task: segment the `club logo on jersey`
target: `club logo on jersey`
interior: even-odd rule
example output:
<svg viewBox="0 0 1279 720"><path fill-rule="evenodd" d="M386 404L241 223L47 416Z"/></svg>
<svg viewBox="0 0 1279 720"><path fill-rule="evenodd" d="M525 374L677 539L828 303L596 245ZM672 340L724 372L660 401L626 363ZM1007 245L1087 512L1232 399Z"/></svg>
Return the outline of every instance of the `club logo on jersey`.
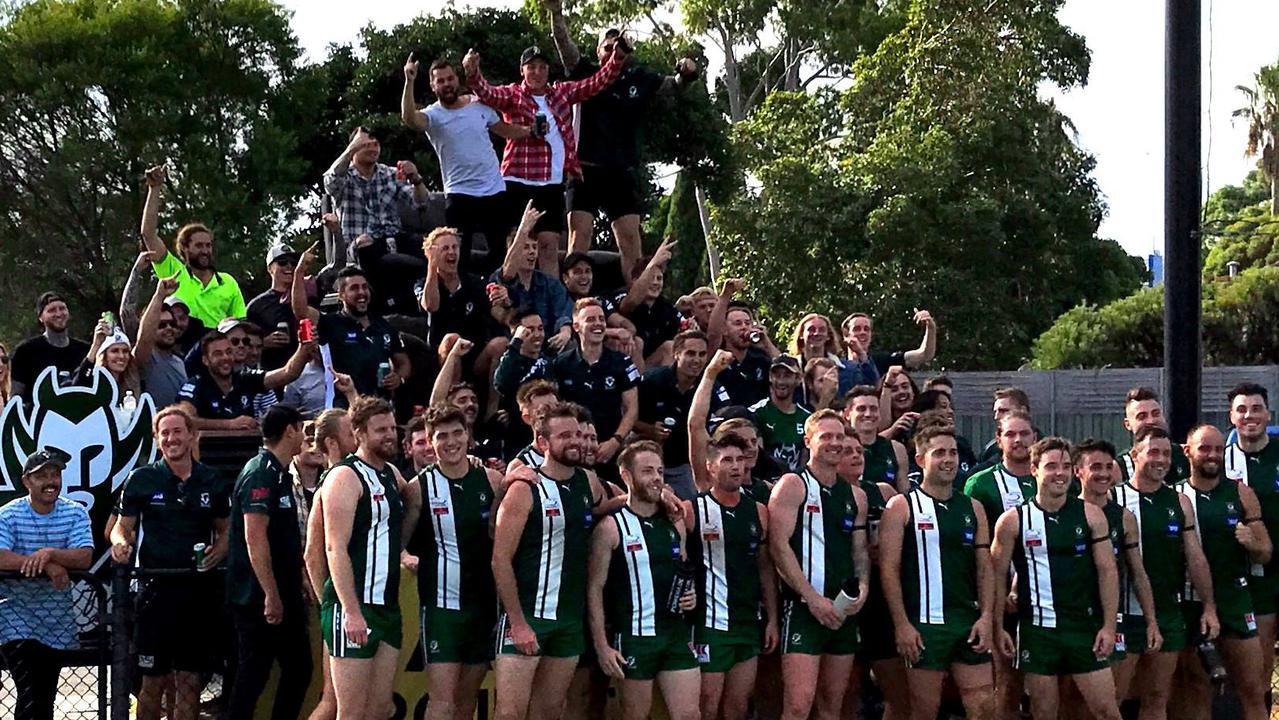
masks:
<svg viewBox="0 0 1279 720"><path fill-rule="evenodd" d="M291 495L286 494L279 497L278 505L280 509L292 509L292 499Z"/></svg>
<svg viewBox="0 0 1279 720"><path fill-rule="evenodd" d="M1084 534L1084 528L1081 526L1076 526L1075 533L1078 537L1082 537Z"/></svg>
<svg viewBox="0 0 1279 720"><path fill-rule="evenodd" d="M795 645L799 644L802 639L802 633L792 633L790 637L790 644Z"/></svg>
<svg viewBox="0 0 1279 720"><path fill-rule="evenodd" d="M201 494L199 499L201 508L209 508L211 505L211 501L210 494L206 492Z"/></svg>
<svg viewBox="0 0 1279 720"><path fill-rule="evenodd" d="M605 378L604 384L606 389L611 390L615 387L615 380L611 375Z"/></svg>
<svg viewBox="0 0 1279 720"><path fill-rule="evenodd" d="M641 536L630 536L625 538L624 543L625 551L633 553L643 550L643 542Z"/></svg>

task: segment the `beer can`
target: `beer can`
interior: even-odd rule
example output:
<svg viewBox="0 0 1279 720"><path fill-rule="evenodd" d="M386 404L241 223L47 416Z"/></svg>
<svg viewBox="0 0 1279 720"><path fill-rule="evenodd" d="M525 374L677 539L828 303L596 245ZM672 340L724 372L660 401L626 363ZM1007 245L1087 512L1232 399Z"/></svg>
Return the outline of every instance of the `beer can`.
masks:
<svg viewBox="0 0 1279 720"><path fill-rule="evenodd" d="M300 342L306 343L314 340L314 326L311 318L304 318L299 322L298 331L298 337Z"/></svg>
<svg viewBox="0 0 1279 720"><path fill-rule="evenodd" d="M193 547L194 559L196 568L199 569L203 566L205 559L207 549L207 545L204 543L196 543Z"/></svg>
<svg viewBox="0 0 1279 720"><path fill-rule="evenodd" d="M389 363L384 361L378 365L377 372L377 381L380 386L391 371L391 367Z"/></svg>

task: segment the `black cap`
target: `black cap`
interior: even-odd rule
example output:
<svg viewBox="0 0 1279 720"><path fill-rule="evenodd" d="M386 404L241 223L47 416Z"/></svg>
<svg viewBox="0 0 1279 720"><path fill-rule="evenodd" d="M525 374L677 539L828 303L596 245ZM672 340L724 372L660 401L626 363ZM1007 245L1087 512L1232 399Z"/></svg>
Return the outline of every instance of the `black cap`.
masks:
<svg viewBox="0 0 1279 720"><path fill-rule="evenodd" d="M797 374L802 373L798 360L794 357L789 355L781 354L772 359L770 366L770 372L775 369L783 367Z"/></svg>
<svg viewBox="0 0 1279 720"><path fill-rule="evenodd" d="M527 48L522 52L520 59L520 67L528 64L534 60L538 59L549 63L549 60L539 46L534 45Z"/></svg>
<svg viewBox="0 0 1279 720"><path fill-rule="evenodd" d="M42 313L45 308L50 304L54 302L65 302L64 296L52 291L46 291L40 295L37 301L36 307L38 315Z"/></svg>
<svg viewBox="0 0 1279 720"><path fill-rule="evenodd" d="M596 264L593 258L587 252L572 252L565 256L561 264L561 274L565 273L570 269L583 262L595 268Z"/></svg>
<svg viewBox="0 0 1279 720"><path fill-rule="evenodd" d="M26 476L36 472L48 465L56 465L60 470L65 468L67 464L71 459L70 455L63 451L56 448L45 447L27 458L23 466L22 475Z"/></svg>

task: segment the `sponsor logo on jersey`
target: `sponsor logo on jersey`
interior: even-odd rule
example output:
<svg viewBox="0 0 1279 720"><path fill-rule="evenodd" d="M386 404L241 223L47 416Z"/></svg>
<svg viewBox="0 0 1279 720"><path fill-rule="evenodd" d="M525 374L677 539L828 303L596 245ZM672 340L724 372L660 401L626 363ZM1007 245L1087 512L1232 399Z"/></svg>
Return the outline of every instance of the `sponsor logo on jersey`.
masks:
<svg viewBox="0 0 1279 720"><path fill-rule="evenodd" d="M705 664L711 662L710 647L708 644L690 644L694 655L699 663Z"/></svg>
<svg viewBox="0 0 1279 720"><path fill-rule="evenodd" d="M625 552L637 552L643 549L643 544L641 536L628 536L624 541Z"/></svg>
<svg viewBox="0 0 1279 720"><path fill-rule="evenodd" d="M1248 613L1244 615L1245 625L1248 631L1256 631L1257 626L1254 613Z"/></svg>
<svg viewBox="0 0 1279 720"><path fill-rule="evenodd" d="M1032 529L1026 531L1025 536L1025 545L1028 547L1040 547L1044 545L1044 540L1040 531Z"/></svg>
<svg viewBox="0 0 1279 720"><path fill-rule="evenodd" d="M806 506L806 512L814 514L821 514L821 508L820 504L816 503L808 503Z"/></svg>
<svg viewBox="0 0 1279 720"><path fill-rule="evenodd" d="M936 526L932 515L927 513L920 513L917 517L916 524L919 530L934 530Z"/></svg>
<svg viewBox="0 0 1279 720"><path fill-rule="evenodd" d="M449 514L449 509L447 503L439 501L432 501L431 506L431 513L438 516L441 515L445 515Z"/></svg>
<svg viewBox="0 0 1279 720"><path fill-rule="evenodd" d="M270 496L270 488L255 488L250 491L250 501L258 501L266 499Z"/></svg>

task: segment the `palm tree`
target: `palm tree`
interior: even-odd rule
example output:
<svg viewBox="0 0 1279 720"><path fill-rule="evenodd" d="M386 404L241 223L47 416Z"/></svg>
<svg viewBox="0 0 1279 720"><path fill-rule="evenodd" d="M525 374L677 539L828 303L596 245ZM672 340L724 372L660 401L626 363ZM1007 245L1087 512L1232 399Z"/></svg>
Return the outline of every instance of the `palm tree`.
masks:
<svg viewBox="0 0 1279 720"><path fill-rule="evenodd" d="M1246 157L1259 157L1259 167L1270 185L1271 213L1279 216L1279 135L1279 64L1261 68L1255 75L1256 87L1236 86L1247 100L1247 106L1233 111L1232 116L1246 118L1248 123L1248 137L1245 152Z"/></svg>

